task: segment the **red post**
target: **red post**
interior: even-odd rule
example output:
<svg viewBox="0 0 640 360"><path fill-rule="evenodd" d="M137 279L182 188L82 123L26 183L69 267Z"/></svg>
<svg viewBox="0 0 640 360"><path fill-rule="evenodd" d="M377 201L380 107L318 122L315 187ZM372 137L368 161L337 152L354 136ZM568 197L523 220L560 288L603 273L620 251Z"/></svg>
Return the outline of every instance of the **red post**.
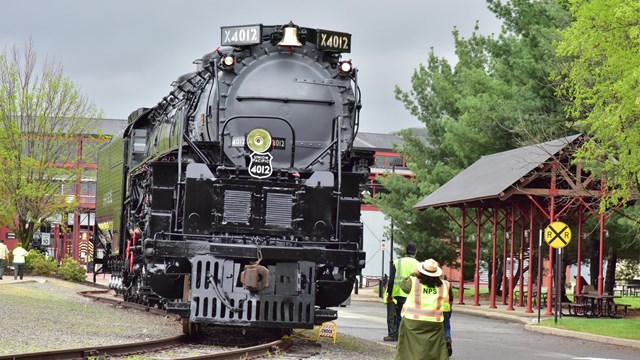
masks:
<svg viewBox="0 0 640 360"><path fill-rule="evenodd" d="M507 305L507 281L506 283L507 275L507 270L506 266L507 258L507 234L508 214L505 210L505 218L503 238L503 252L502 273L501 300L503 305Z"/></svg>
<svg viewBox="0 0 640 360"><path fill-rule="evenodd" d="M476 222L477 227L476 232L476 248L475 263L474 286L475 290L474 299L474 306L480 306L479 301L479 276L480 250L481 222L482 214L482 210L478 208L476 211L477 215L477 224Z"/></svg>
<svg viewBox="0 0 640 360"><path fill-rule="evenodd" d="M518 306L523 308L524 304L523 302L524 294L524 260L523 262L524 254L524 218L521 209L521 224L519 234L520 232L519 263L520 272L519 279L519 291Z"/></svg>
<svg viewBox="0 0 640 360"><path fill-rule="evenodd" d="M515 206L512 206L511 211L511 223L510 232L511 236L510 241L510 253L509 276L509 286L508 305L507 310L514 310L513 303L514 274L514 254L515 232Z"/></svg>
<svg viewBox="0 0 640 360"><path fill-rule="evenodd" d="M583 216L583 208L581 205L578 210L579 210L578 215L578 238L577 261L577 267L576 286L576 290L573 294L580 294L582 278L581 271L581 259L582 255L581 250L581 245L583 234L582 236Z"/></svg>
<svg viewBox="0 0 640 360"><path fill-rule="evenodd" d="M532 301L533 279L533 272L532 274L533 266L532 260L533 258L533 227L534 207L533 203L530 203L529 218L529 264L528 277L527 306L524 313L533 313L532 308Z"/></svg>
<svg viewBox="0 0 640 360"><path fill-rule="evenodd" d="M603 296L603 264L604 242L604 213L601 212L599 215L599 222L600 230L599 234L600 238L599 248L598 281L598 294Z"/></svg>
<svg viewBox="0 0 640 360"><path fill-rule="evenodd" d="M549 245L549 270L547 280L548 284L547 295L547 310L546 315L553 315L552 307L553 281L553 248ZM556 184L556 167L552 165L551 180L551 195L549 217L549 223L555 222L555 195L557 191Z"/></svg>
<svg viewBox="0 0 640 360"><path fill-rule="evenodd" d="M498 210L498 209L494 207L493 218L492 245L492 264L491 279L490 300L491 298L490 308L494 309L497 308L495 299L496 291L496 255L497 247L496 248L497 237Z"/></svg>
<svg viewBox="0 0 640 360"><path fill-rule="evenodd" d="M459 292L459 304L464 304L464 244L465 238L466 216L466 210L464 207L462 210L461 240L460 238L460 269Z"/></svg>

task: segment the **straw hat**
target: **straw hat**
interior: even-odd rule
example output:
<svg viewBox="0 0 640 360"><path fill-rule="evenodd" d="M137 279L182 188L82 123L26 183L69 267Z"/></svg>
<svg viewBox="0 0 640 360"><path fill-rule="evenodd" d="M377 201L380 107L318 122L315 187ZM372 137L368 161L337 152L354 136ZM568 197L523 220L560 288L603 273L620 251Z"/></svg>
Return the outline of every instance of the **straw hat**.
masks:
<svg viewBox="0 0 640 360"><path fill-rule="evenodd" d="M427 276L434 277L440 277L442 274L442 270L439 266L438 262L433 259L429 259L417 264L416 269L421 273Z"/></svg>

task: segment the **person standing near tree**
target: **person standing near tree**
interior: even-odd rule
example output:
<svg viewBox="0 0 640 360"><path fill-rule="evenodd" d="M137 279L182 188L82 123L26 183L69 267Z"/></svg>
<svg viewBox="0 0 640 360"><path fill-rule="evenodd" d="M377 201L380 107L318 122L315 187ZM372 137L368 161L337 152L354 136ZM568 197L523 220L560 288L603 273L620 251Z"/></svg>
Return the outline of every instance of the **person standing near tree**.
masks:
<svg viewBox="0 0 640 360"><path fill-rule="evenodd" d="M0 281L1 279L2 281L5 268L5 264L8 259L8 256L9 252L7 247L2 239L0 239Z"/></svg>
<svg viewBox="0 0 640 360"><path fill-rule="evenodd" d="M387 289L387 303L391 302L395 302L396 314L396 320L395 325L397 330L399 328L401 320L401 314L403 306L407 298L407 295L400 287L401 282L408 276L412 274L419 263L415 258L417 251L417 247L415 243L409 242L406 247L406 256L402 258L395 260L391 269L389 285ZM382 339L385 341L397 341L397 336L386 336Z"/></svg>
<svg viewBox="0 0 640 360"><path fill-rule="evenodd" d="M401 282L400 288L408 294L401 315L403 317L399 330L396 360L449 360L443 325L444 313L450 309L449 294L449 282L441 280L442 270L434 259L429 259L417 265L414 273Z"/></svg>
<svg viewBox="0 0 640 360"><path fill-rule="evenodd" d="M14 276L14 280L17 280L18 275L21 281L23 278L24 269L26 261L26 257L28 253L21 245L19 242L12 252L13 256Z"/></svg>

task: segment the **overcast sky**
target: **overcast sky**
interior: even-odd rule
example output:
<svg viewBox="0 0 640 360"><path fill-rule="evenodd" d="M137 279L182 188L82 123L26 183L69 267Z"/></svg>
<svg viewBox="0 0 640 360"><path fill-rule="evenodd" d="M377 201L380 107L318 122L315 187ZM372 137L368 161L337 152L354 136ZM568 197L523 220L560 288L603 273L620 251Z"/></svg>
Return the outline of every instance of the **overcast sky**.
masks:
<svg viewBox="0 0 640 360"><path fill-rule="evenodd" d="M437 55L455 61L452 30L455 25L465 38L472 32L475 22L479 21L481 34L499 33L500 23L487 9L484 0L399 0L369 1L241 0L223 1L187 0L5 0L0 15L0 45L23 44L30 36L40 59L47 56L62 64L65 72L99 108L103 109L105 118L125 119L136 108L154 106L171 88L169 84L180 75L195 70L194 60L215 49L220 43L220 26L262 23L272 25L292 21L300 26L352 33L352 53L347 55L359 70L359 80L363 95L360 130L366 132L387 133L405 128L422 126L393 96L394 85L409 90L411 73L421 63L426 63L429 49L433 47Z"/></svg>

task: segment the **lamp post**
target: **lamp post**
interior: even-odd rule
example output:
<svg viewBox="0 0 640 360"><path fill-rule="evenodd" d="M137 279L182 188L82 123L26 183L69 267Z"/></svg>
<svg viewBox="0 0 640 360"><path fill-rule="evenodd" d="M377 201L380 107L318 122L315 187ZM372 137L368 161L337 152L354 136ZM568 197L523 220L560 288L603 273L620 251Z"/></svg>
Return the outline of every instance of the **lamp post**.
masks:
<svg viewBox="0 0 640 360"><path fill-rule="evenodd" d="M381 277L379 285L379 297L383 299L384 281L384 256L386 245L386 240L383 238L380 249L382 254L382 259L381 266L382 264L381 271Z"/></svg>
<svg viewBox="0 0 640 360"><path fill-rule="evenodd" d="M391 275L392 270L393 266L394 256L394 222L392 216L390 219L390 252L389 275ZM396 163L392 164L392 173L395 173L395 164ZM392 279L389 280L392 281Z"/></svg>

